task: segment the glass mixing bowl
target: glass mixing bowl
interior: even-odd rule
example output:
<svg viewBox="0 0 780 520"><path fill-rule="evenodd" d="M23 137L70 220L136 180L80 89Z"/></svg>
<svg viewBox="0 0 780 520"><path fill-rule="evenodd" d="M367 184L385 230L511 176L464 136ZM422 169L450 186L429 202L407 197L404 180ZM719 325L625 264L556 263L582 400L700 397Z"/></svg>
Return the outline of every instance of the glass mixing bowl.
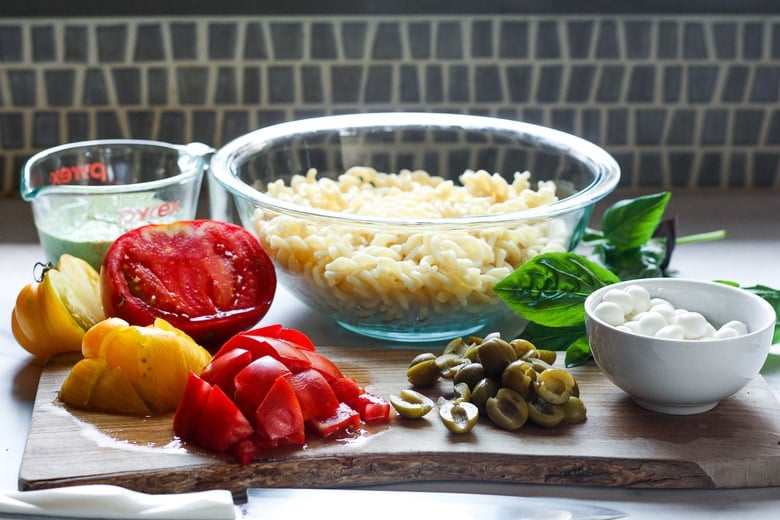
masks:
<svg viewBox="0 0 780 520"><path fill-rule="evenodd" d="M556 130L525 123L480 116L427 113L367 113L306 119L258 129L227 143L213 155L209 170L212 217L230 219L231 205L219 193L231 195L241 224L255 232L276 266L280 282L305 303L331 317L344 328L366 336L400 342L436 341L475 333L511 311L495 294L492 286L538 252L573 250L581 237L595 203L616 188L620 175L619 165L606 151L587 141Z"/></svg>

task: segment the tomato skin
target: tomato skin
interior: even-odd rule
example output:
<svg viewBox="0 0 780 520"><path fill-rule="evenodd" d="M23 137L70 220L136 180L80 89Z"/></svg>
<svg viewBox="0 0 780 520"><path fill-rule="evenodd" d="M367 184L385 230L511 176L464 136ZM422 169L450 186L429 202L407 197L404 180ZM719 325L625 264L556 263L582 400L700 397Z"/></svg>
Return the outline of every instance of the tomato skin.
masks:
<svg viewBox="0 0 780 520"><path fill-rule="evenodd" d="M185 394L186 398L181 400L175 412L173 424L174 431L184 440L189 440L193 439L212 388L210 384L190 371L185 387Z"/></svg>
<svg viewBox="0 0 780 520"><path fill-rule="evenodd" d="M362 420L367 423L382 422L389 420L391 416L391 406L389 402L369 392L363 392L358 397L357 409L360 414Z"/></svg>
<svg viewBox="0 0 780 520"><path fill-rule="evenodd" d="M330 438L342 433L347 433L360 428L360 414L343 402L339 404L335 413L329 417L322 419L312 419L306 422L308 429L324 439Z"/></svg>
<svg viewBox="0 0 780 520"><path fill-rule="evenodd" d="M301 372L288 376L288 380L295 391L296 396L301 408L304 420L330 417L336 412L339 402L327 380L316 369L308 369Z"/></svg>
<svg viewBox="0 0 780 520"><path fill-rule="evenodd" d="M255 415L255 423L257 432L263 439L267 439L275 443L282 443L286 445L300 440L301 445L305 439L303 415L294 390L285 376L281 375L276 379L258 408Z"/></svg>
<svg viewBox="0 0 780 520"><path fill-rule="evenodd" d="M264 356L270 356L281 362L293 372L304 370L310 367L311 363L305 353L306 351L299 348L294 344L274 337L257 335L243 332L237 334L227 341L213 357L218 358L237 348L248 350L252 355L253 359L258 359Z"/></svg>
<svg viewBox="0 0 780 520"><path fill-rule="evenodd" d="M248 437L254 432L252 425L225 393L218 387L212 387L210 391L201 416L192 438L193 442L206 449L220 453L226 452L236 444Z"/></svg>
<svg viewBox="0 0 780 520"><path fill-rule="evenodd" d="M291 375L290 370L282 363L271 356L264 356L253 361L236 374L234 379L235 389L234 399L237 405L247 417L254 418L257 410L276 381L277 377Z"/></svg>
<svg viewBox="0 0 780 520"><path fill-rule="evenodd" d="M235 392L235 376L244 368L253 361L251 353L243 349L237 348L227 353L218 359L214 359L205 367L200 377L212 385L221 387L227 396L234 396Z"/></svg>
<svg viewBox="0 0 780 520"><path fill-rule="evenodd" d="M270 259L252 234L241 226L210 220L194 220L162 224L150 224L130 231L117 238L106 253L100 275L102 303L108 315L121 317L132 324L148 325L157 317L163 318L173 326L187 333L201 345L215 349L239 331L252 327L268 312L276 290L276 274Z"/></svg>

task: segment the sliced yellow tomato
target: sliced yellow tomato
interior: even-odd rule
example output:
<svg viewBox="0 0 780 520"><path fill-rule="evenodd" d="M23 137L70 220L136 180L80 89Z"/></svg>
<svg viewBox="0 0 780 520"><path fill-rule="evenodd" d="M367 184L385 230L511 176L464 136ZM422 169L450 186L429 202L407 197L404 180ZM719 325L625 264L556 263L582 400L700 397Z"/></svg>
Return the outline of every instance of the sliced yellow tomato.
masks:
<svg viewBox="0 0 780 520"><path fill-rule="evenodd" d="M48 267L44 269L41 281L28 284L19 292L11 318L13 334L19 344L33 355L45 359L55 354L65 352L77 352L81 350L81 342L86 330L105 318L100 296L99 275L95 269L79 258L66 254L60 258L57 267Z"/></svg>

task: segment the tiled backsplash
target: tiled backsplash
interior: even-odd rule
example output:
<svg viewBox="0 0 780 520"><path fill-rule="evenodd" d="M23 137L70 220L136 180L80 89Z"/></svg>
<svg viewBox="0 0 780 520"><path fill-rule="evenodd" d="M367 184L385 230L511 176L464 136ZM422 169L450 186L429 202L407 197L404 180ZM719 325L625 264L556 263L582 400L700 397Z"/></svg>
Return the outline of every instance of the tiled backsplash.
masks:
<svg viewBox="0 0 780 520"><path fill-rule="evenodd" d="M0 193L18 194L20 165L35 151L64 142L96 138L127 137L182 142L198 140L217 146L252 129L277 122L323 114L374 111L443 111L490 115L538 123L568 131L602 145L618 159L623 170L622 187L640 189L741 189L780 190L780 15L554 15L476 15L215 16L203 17L0 18Z"/></svg>

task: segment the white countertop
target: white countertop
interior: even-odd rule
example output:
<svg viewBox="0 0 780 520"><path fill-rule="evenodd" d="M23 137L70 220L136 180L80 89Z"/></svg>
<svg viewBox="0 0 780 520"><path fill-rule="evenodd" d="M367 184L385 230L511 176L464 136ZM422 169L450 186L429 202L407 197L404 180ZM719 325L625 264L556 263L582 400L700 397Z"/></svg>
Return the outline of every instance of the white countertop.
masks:
<svg viewBox="0 0 780 520"><path fill-rule="evenodd" d="M681 235L725 228L728 237L723 241L679 246L675 251L672 264L678 276L702 279L729 279L745 285L761 284L780 288L780 230L776 209L780 204L780 194L736 194L717 193L697 196L674 194L667 214L679 215ZM4 423L0 430L0 489L18 489L18 476L41 366L15 342L10 329L10 316L18 291L32 279L33 264L44 257L35 237L29 207L20 201L2 200L0 204L0 406ZM732 519L738 514L741 519L759 519L774 518L780 510L780 488L713 490L640 490L616 488L573 487L477 483L432 482L382 487L389 489L498 493L523 496L556 496L582 499L629 513L631 518ZM307 308L281 288L272 307L261 323L282 323L286 326L303 330L319 345L357 345L372 341L344 331ZM780 347L774 346L762 373L780 399ZM593 226L598 228L598 220L594 218Z"/></svg>

